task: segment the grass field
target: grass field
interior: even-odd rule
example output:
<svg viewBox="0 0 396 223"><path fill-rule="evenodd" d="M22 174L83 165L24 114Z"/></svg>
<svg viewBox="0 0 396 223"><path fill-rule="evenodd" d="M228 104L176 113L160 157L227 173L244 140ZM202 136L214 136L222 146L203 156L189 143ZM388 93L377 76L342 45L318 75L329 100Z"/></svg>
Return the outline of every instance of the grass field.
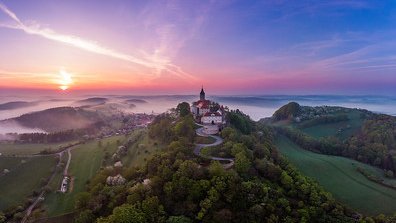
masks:
<svg viewBox="0 0 396 223"><path fill-rule="evenodd" d="M362 163L342 157L331 156L314 153L303 149L298 146L285 137L281 137L277 139L276 144L282 154L304 174L314 179L328 191L332 193L335 198L341 202L362 213L370 215L376 215L381 213L388 214L393 214L396 210L396 190L385 187L368 180L355 169L359 166L371 172L380 170Z"/></svg>
<svg viewBox="0 0 396 223"><path fill-rule="evenodd" d="M86 182L100 169L102 161L106 151L111 153L115 151L117 147L117 139L122 143L126 136L114 136L108 138L102 139L102 147L98 147L98 141L96 140L75 147L72 151L72 157L69 169L70 175L74 178L73 191L64 194L56 192L53 192L47 195L44 204L48 212L48 216L56 216L73 210L75 199L77 194L85 190Z"/></svg>
<svg viewBox="0 0 396 223"><path fill-rule="evenodd" d="M64 165L60 167L58 167L57 171L54 176L52 180L51 181L48 185L51 189L53 191L59 190L61 182L63 178L63 173L65 163L66 164L68 157L68 155L66 151L61 158L62 159L61 162L64 163Z"/></svg>
<svg viewBox="0 0 396 223"><path fill-rule="evenodd" d="M56 160L53 156L25 158L24 159L27 162L21 163L22 158L12 158L0 157L0 166L10 166L10 165L14 166L9 169L12 171L5 175L0 176L0 210L16 205L23 203L27 197L31 195L33 191L41 188L42 178L46 179L50 176L51 172L56 164Z"/></svg>
<svg viewBox="0 0 396 223"><path fill-rule="evenodd" d="M155 154L155 152L160 150L164 148L164 145L161 143L149 138L147 132L147 130L143 129L142 130L138 130L133 133L129 138L133 139L137 138L137 142L129 148L128 153L128 155L123 158L122 161L123 162L124 166L128 167L135 166L141 166L151 157Z"/></svg>
<svg viewBox="0 0 396 223"><path fill-rule="evenodd" d="M360 116L362 112L353 110L347 114L350 120L346 121L336 122L335 123L321 124L306 128L302 128L299 130L301 130L305 133L316 138L319 138L329 136L335 136L341 138L339 139L343 139L347 138L360 129L361 125L363 124L363 120ZM338 130L342 129L342 131Z"/></svg>
<svg viewBox="0 0 396 223"><path fill-rule="evenodd" d="M125 167L143 165L155 152L163 148L163 145L148 138L147 130L137 130L128 136L115 136L101 140L102 142L102 147L98 147L98 140L93 141L79 146L72 150L72 159L70 165L69 172L74 178L74 182L73 191L65 194L54 192L48 195L44 203L44 206L48 212L49 217L62 215L63 214L72 211L74 206L76 195L81 192L85 191L86 182L95 175L100 168L106 152L112 154L118 149L117 140L122 144L128 139L137 140L129 149L127 155L121 159Z"/></svg>
<svg viewBox="0 0 396 223"><path fill-rule="evenodd" d="M27 159L27 158L8 157L7 157L0 157L0 175L2 174L4 169L12 170L23 164Z"/></svg>
<svg viewBox="0 0 396 223"><path fill-rule="evenodd" d="M74 143L74 141L70 141L70 142L59 143L49 144L23 144L5 143L1 143L0 146L0 153L5 156L16 155L27 155L36 154L43 150L48 149L56 150L61 146L65 146L69 144L70 143Z"/></svg>
<svg viewBox="0 0 396 223"><path fill-rule="evenodd" d="M383 182L389 185L392 185L396 187L396 178L390 178L386 177L384 171L378 168L369 168L371 169L366 169L367 173L368 173L378 178L383 180Z"/></svg>

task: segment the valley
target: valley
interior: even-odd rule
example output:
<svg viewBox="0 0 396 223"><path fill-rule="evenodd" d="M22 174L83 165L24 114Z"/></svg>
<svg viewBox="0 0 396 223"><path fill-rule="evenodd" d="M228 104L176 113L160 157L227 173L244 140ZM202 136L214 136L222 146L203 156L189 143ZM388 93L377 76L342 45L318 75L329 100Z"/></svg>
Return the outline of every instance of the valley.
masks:
<svg viewBox="0 0 396 223"><path fill-rule="evenodd" d="M320 154L305 150L295 144L287 138L283 136L276 139L276 146L285 157L305 175L310 177L316 181L327 191L333 194L335 198L350 207L359 211L364 214L371 215L377 215L381 213L388 214L393 214L396 210L394 203L396 202L396 190L382 186L369 180L356 169L359 167L371 172L383 172L379 169L347 158Z"/></svg>
<svg viewBox="0 0 396 223"><path fill-rule="evenodd" d="M160 115L128 114L121 112L101 98L94 98L86 101L90 103L99 103L71 110L67 108L55 109L30 115L30 117L43 117L54 115L51 125L60 125L66 127L62 132L57 132L34 134L21 134L17 140L2 140L0 150L0 168L4 171L0 178L0 188L3 192L0 207L5 213L13 213L15 219L23 219L22 223L35 219L37 223L46 222L67 222L81 214L77 206L81 205L96 186L102 187L103 183L109 187L118 181L109 181L109 177L119 177L120 181L134 179L137 171L145 170L149 162L153 162L157 154L162 154L170 148L178 148L182 144L191 147L188 141L195 142L196 146L189 151L182 149L189 159L197 160L204 168L214 165L212 161L219 161L227 171L236 171L244 177L250 176L252 168L262 177L277 181L277 171L269 162L275 162L279 165L284 165L274 150L277 150L300 172L314 181L339 203L349 209L365 216L390 215L396 211L392 204L396 201L396 188L387 185L396 185L396 179L384 176L384 170L352 159L333 155L319 154L323 151L333 153L338 150L338 144L346 142L360 133L367 120L377 116L365 110L351 109L339 107L304 107L298 116L291 116L286 112L294 112L294 108L283 109L282 118L274 122L267 118L255 123L241 111L230 111L225 120L230 123L225 130L214 135L207 135L202 124L190 123L187 110L179 114L177 109ZM67 119L75 119L94 120L102 124L76 126L86 129L75 129L70 125L63 125ZM253 131L257 131L254 137L264 137L265 147L259 150L250 137ZM169 144L169 140L176 140L174 134L182 134L186 139ZM327 149L325 142L330 139L337 143ZM262 161L262 156L274 161ZM138 100L132 100L136 103L145 103ZM181 114L187 117L174 118ZM60 185L66 182L63 190ZM88 118L87 114L96 114ZM151 120L157 123L152 126ZM272 142L277 149L271 147ZM64 119L58 123L59 118ZM24 184L19 183L24 179Z"/></svg>

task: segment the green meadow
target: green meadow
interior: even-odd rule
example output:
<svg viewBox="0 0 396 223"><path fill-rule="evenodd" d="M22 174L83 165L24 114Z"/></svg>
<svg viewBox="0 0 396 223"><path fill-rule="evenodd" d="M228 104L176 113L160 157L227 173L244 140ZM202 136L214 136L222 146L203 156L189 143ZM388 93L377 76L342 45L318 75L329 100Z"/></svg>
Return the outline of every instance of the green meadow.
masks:
<svg viewBox="0 0 396 223"><path fill-rule="evenodd" d="M330 136L334 136L343 139L347 138L360 129L361 125L362 125L364 120L361 117L362 112L354 110L351 110L351 111L347 113L349 120L347 121L342 121L333 123L321 124L305 128L300 128L300 130L309 135L313 137L318 138Z"/></svg>
<svg viewBox="0 0 396 223"><path fill-rule="evenodd" d="M44 205L50 217L57 216L67 213L72 212L75 204L76 196L81 192L85 191L87 182L93 177L102 166L102 162L106 153L112 154L117 150L118 146L130 139L136 141L129 149L127 155L122 158L122 162L125 167L143 165L147 159L153 155L157 151L163 147L163 146L149 139L146 130L137 130L128 136L115 136L107 138L101 140L101 146L99 146L99 141L95 140L82 145L76 146L72 151L72 157L69 169L69 173L74 179L72 191L64 194L57 192L53 192L46 196L46 199ZM61 177L58 180L58 185L60 185Z"/></svg>
<svg viewBox="0 0 396 223"><path fill-rule="evenodd" d="M94 140L77 146L71 151L72 157L69 168L69 173L74 179L72 191L64 194L57 192L53 192L47 195L45 199L44 204L50 216L58 215L69 212L73 210L75 200L77 194L85 190L85 186L88 180L93 177L98 170L99 170L106 151L110 152L110 153L115 151L117 147L117 141L121 142L126 136L114 136L108 138L102 139L102 146L98 146L98 141ZM66 152L65 156L67 156Z"/></svg>
<svg viewBox="0 0 396 223"><path fill-rule="evenodd" d="M9 173L0 176L0 210L1 210L24 203L28 197L32 195L33 191L38 190L43 186L43 181L51 175L52 171L56 164L56 159L52 156L47 156L43 157L20 158L4 157L0 157L0 167L10 169Z"/></svg>
<svg viewBox="0 0 396 223"><path fill-rule="evenodd" d="M396 190L382 186L374 182L370 181L357 171L357 167L363 168L371 173L380 173L381 170L371 166L346 158L319 154L308 151L301 148L285 137L281 136L276 140L276 144L281 153L295 166L304 174L315 180L328 191L332 193L334 197L342 203L362 213L369 215L376 215L381 213L388 214L393 214L396 210Z"/></svg>
<svg viewBox="0 0 396 223"><path fill-rule="evenodd" d="M150 138L149 137L147 133L147 130L136 130L129 138L133 140L136 139L137 141L129 148L128 153L125 157L122 158L122 163L123 161L124 166L128 167L135 166L141 166L145 164L147 160L151 158L155 153L155 152L160 150L164 148L166 146L161 143L157 141Z"/></svg>
<svg viewBox="0 0 396 223"><path fill-rule="evenodd" d="M3 156L24 155L28 155L37 154L42 151L45 150L56 150L60 148L61 147L66 146L71 143L74 143L74 141L69 141L71 142L55 143L48 144L36 143L38 144L30 143L23 144L11 143L1 143L0 146L0 152Z"/></svg>

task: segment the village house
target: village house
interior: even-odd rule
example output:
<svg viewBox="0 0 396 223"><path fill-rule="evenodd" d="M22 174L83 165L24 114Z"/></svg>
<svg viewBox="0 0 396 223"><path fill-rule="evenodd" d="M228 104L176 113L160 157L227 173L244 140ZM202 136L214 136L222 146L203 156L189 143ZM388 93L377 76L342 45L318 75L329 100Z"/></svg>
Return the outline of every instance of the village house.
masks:
<svg viewBox="0 0 396 223"><path fill-rule="evenodd" d="M60 190L62 193L66 193L68 189L68 185L70 178L68 176L64 176L63 180L62 181Z"/></svg>

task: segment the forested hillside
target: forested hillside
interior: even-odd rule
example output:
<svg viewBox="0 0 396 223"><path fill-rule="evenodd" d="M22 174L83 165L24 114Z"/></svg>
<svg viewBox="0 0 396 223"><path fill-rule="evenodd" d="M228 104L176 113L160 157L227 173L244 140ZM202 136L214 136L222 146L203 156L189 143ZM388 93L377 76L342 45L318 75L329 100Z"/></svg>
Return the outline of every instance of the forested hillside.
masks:
<svg viewBox="0 0 396 223"><path fill-rule="evenodd" d="M277 127L278 132L288 137L303 148L309 150L325 154L343 156L357 160L380 168L385 170L388 177L393 177L396 165L396 118L392 116L372 113L364 110L360 110L326 106L314 108L305 106L299 116L295 117L290 125L286 126ZM355 131L351 131L351 136L343 138L336 135L318 138L303 132L304 128L315 126L317 131L323 131L330 127L325 124L343 122L348 123L349 119L348 114L359 111L362 121ZM345 127L340 127L337 132L340 134L350 129L353 123L351 119L350 123ZM275 116L282 110L283 113L283 107L274 114L273 121L279 121ZM312 111L317 111L313 115Z"/></svg>
<svg viewBox="0 0 396 223"><path fill-rule="evenodd" d="M344 154L363 162L369 163L373 165L381 167L384 169L393 171L389 174L393 176L395 172L396 162L396 118L388 115L375 115L364 122L359 132L346 141L346 150Z"/></svg>
<svg viewBox="0 0 396 223"><path fill-rule="evenodd" d="M82 194L76 204L76 208L79 212L76 218L76 222L174 222L354 222L359 215L339 204L326 192L311 180L303 176L282 157L273 145L271 130L264 126L255 124L239 111L230 113L233 121L232 126L223 130L224 144L236 145L230 149L235 156L235 167L225 170L220 163L193 156L194 123L191 115L176 118L171 115L160 115L149 128L150 136L168 144L167 148L157 154L149 160L144 168L126 167L120 172L107 169L102 170L88 185L88 192ZM118 186L108 186L105 181L106 177L120 173L126 178L126 183ZM243 134L238 127L246 131L245 125L237 125L246 121L252 124L249 134Z"/></svg>

